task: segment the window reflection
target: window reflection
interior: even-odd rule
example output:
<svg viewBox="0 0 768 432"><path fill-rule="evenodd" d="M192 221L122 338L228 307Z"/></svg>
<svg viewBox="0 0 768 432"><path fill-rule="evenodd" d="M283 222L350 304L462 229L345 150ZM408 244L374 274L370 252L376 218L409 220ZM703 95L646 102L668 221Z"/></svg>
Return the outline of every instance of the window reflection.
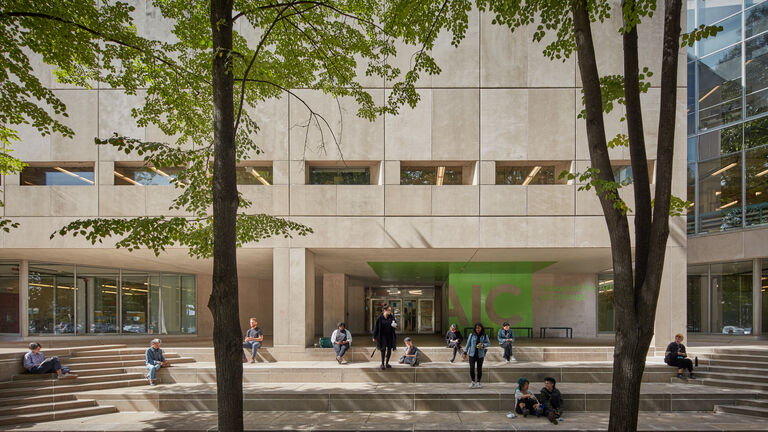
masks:
<svg viewBox="0 0 768 432"><path fill-rule="evenodd" d="M711 265L711 281L712 299L711 303L713 332L731 335L748 335L752 333L753 298L752 291L752 261L717 264Z"/></svg>
<svg viewBox="0 0 768 432"><path fill-rule="evenodd" d="M89 186L94 185L94 170L92 165L88 166L80 165L66 165L44 166L28 166L23 168L20 174L20 184L23 186Z"/></svg>
<svg viewBox="0 0 768 432"><path fill-rule="evenodd" d="M745 225L755 225L768 223L768 145L747 150L745 153L745 171L746 176L745 180L746 196L746 208Z"/></svg>
<svg viewBox="0 0 768 432"><path fill-rule="evenodd" d="M0 264L0 334L4 333L17 334L20 332L19 321L19 263L4 263Z"/></svg>
<svg viewBox="0 0 768 432"><path fill-rule="evenodd" d="M172 167L151 167L124 165L116 164L114 171L114 185L133 185L137 186L150 185L173 185L181 172L184 168Z"/></svg>
<svg viewBox="0 0 768 432"><path fill-rule="evenodd" d="M768 34L764 34L755 38L746 41L745 62L746 86L746 107L748 116L752 116L764 112L768 109Z"/></svg>
<svg viewBox="0 0 768 432"><path fill-rule="evenodd" d="M698 177L699 185L698 201L701 232L716 232L741 227L742 223L741 194L741 155L738 153L699 163Z"/></svg>
<svg viewBox="0 0 768 432"><path fill-rule="evenodd" d="M741 39L741 15L740 13L718 23L718 25L723 27L722 31L717 33L716 37L708 38L703 38L699 43L699 56L702 57L730 45L739 42Z"/></svg>
<svg viewBox="0 0 768 432"><path fill-rule="evenodd" d="M401 166L400 175L400 185L459 185L463 184L463 170L461 166Z"/></svg>
<svg viewBox="0 0 768 432"><path fill-rule="evenodd" d="M309 184L320 185L371 185L371 171L370 167L319 167L313 166L309 168Z"/></svg>
<svg viewBox="0 0 768 432"><path fill-rule="evenodd" d="M708 297L708 265L698 266L693 265L688 267L687 276L687 332L709 332L707 317L709 304Z"/></svg>
<svg viewBox="0 0 768 432"><path fill-rule="evenodd" d="M552 184L556 184L556 179L559 174L555 172L555 165L527 165L525 166L497 166L496 171L496 185L526 185L531 184L535 185Z"/></svg>
<svg viewBox="0 0 768 432"><path fill-rule="evenodd" d="M613 292L614 286L612 273L603 273L598 276L598 332L612 332L615 330L614 325L614 319Z"/></svg>
<svg viewBox="0 0 768 432"><path fill-rule="evenodd" d="M699 74L698 89L699 115L699 129L707 129L741 119L742 94L741 71L741 46L737 45L730 48L723 50L699 60L698 65Z"/></svg>

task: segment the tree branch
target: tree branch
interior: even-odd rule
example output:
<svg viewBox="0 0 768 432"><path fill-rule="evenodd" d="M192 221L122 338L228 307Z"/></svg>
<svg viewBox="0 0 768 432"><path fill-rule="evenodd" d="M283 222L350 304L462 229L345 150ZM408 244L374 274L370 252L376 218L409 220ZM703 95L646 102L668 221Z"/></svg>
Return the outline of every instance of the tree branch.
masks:
<svg viewBox="0 0 768 432"><path fill-rule="evenodd" d="M635 260L634 287L641 287L645 281L648 256L648 249L651 215L650 183L645 145L640 92L638 56L638 30L636 25L629 26L628 18L624 15L624 26L622 30L624 61L624 91L628 134L635 202ZM622 13L635 13L635 0L623 0L622 5ZM640 292L639 288L636 293Z"/></svg>

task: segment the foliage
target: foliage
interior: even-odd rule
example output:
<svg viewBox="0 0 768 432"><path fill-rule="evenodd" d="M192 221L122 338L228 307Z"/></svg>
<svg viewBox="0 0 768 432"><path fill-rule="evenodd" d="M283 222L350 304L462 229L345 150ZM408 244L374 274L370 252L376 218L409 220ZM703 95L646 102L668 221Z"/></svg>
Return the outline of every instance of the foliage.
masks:
<svg viewBox="0 0 768 432"><path fill-rule="evenodd" d="M441 71L429 53L440 30L447 29L453 36L453 45L458 45L466 31L472 2L464 0L410 2L285 0L281 2L235 0L235 29L232 52L213 52L208 1L152 0L162 17L153 33L169 30L162 40L151 40L133 19L137 12L128 4L90 0L7 0L0 7L0 46L12 59L0 70L4 78L1 120L14 128L31 122L42 133L74 134L59 118L66 117L66 108L33 72L31 55L56 67L55 75L58 82L88 87L98 82L140 97L143 102L130 111L139 126L155 125L167 138L167 142L146 142L115 130L112 136L95 142L144 159L146 165L183 167L173 185L180 191L170 209L187 211L190 219L172 218L85 219L72 222L54 235L81 234L93 243L107 237L120 236L117 246L132 249L146 247L158 253L171 244L188 246L194 256L210 256L213 116L211 56L226 56L236 83L233 94L237 117L235 135L237 160L251 159L261 152L253 139L261 127L252 113L266 100L291 95L310 112L302 127L317 127L324 136L323 145L340 145L328 121L291 89L320 90L334 98L352 97L359 106L358 115L370 120L384 113L396 113L401 104L415 105L420 97L413 86L421 73L434 74ZM248 210L252 203L240 197L239 245L271 235L307 235L311 228L263 215L252 216ZM368 76L379 76L393 84L386 103L378 105L357 79L360 69ZM397 55L396 40L421 47L410 70L404 73L386 60Z"/></svg>
<svg viewBox="0 0 768 432"><path fill-rule="evenodd" d="M0 175L7 175L19 172L27 165L9 154L12 152L12 143L20 140L14 130L4 127L0 124L0 146L3 148L0 151ZM0 229L8 233L13 228L17 228L19 223L6 218L0 218ZM4 202L0 199L0 207L4 207Z"/></svg>
<svg viewBox="0 0 768 432"><path fill-rule="evenodd" d="M706 38L714 37L718 33L723 31L723 27L718 25L712 25L708 26L703 24L697 28L688 33L682 35L681 40L681 47L693 47L696 42Z"/></svg>
<svg viewBox="0 0 768 432"><path fill-rule="evenodd" d="M597 194L612 203L613 207L624 215L632 211L619 195L619 189L632 184L632 179L628 178L621 181L607 181L599 178L600 169L589 167L582 173L572 173L566 170L562 171L557 178L561 179L565 179L579 182L578 191L590 190L594 187Z"/></svg>

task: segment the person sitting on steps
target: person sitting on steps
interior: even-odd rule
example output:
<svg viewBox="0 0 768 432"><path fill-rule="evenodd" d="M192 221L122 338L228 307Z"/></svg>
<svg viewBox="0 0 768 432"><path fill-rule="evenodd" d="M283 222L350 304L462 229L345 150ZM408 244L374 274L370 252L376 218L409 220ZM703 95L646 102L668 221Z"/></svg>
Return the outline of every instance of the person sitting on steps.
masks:
<svg viewBox="0 0 768 432"><path fill-rule="evenodd" d="M243 342L242 347L251 350L251 363L255 363L256 355L259 348L261 348L263 339L263 334L262 329L258 327L258 321L254 318L250 318L250 327L247 331ZM244 352L242 355L242 362L246 364L247 360Z"/></svg>
<svg viewBox="0 0 768 432"><path fill-rule="evenodd" d="M29 372L33 374L56 373L58 378L74 378L77 376L69 373L69 368L65 366L62 366L57 356L46 359L44 354L41 351L41 344L37 342L32 342L29 346L29 351L24 355L23 364L24 368Z"/></svg>
<svg viewBox="0 0 768 432"><path fill-rule="evenodd" d="M682 343L684 336L679 333L675 335L675 341L669 344L666 350L664 360L666 364L678 368L678 378L683 379L684 377L683 373L684 369L688 370L690 379L695 379L695 376L693 372L693 362L687 357L686 348Z"/></svg>
<svg viewBox="0 0 768 432"><path fill-rule="evenodd" d="M535 396L529 389L529 382L526 378L522 377L517 380L518 386L515 392L515 403L514 412L510 412L507 416L509 418L514 418L516 413L527 417L530 413L538 417L541 416L546 415L551 422L556 425L559 422L552 411L546 412L544 406L539 402Z"/></svg>
<svg viewBox="0 0 768 432"><path fill-rule="evenodd" d="M156 372L162 367L170 367L170 362L165 359L162 349L160 349L161 340L156 338L151 341L151 347L146 350L145 357L145 364L148 372L145 376L151 386L156 385Z"/></svg>
<svg viewBox="0 0 768 432"><path fill-rule="evenodd" d="M539 400L548 416L549 418L551 413L557 420L561 421L562 409L563 402L561 393L555 386L557 381L552 377L545 377L544 381L545 385L541 390Z"/></svg>
<svg viewBox="0 0 768 432"><path fill-rule="evenodd" d="M512 350L514 342L514 332L510 329L510 325L508 322L504 322L501 329L499 329L497 336L498 341L501 346L504 350L503 357L507 363L515 359L512 353Z"/></svg>
<svg viewBox="0 0 768 432"><path fill-rule="evenodd" d="M406 337L404 340L406 346L404 348L403 355L398 362L401 364L408 364L413 367L418 365L418 355L419 351L417 347L413 343L411 337Z"/></svg>
<svg viewBox="0 0 768 432"><path fill-rule="evenodd" d="M345 323L340 321L337 325L337 329L332 333L331 338L334 350L336 354L336 359L339 364L347 364L348 362L342 358L350 347L352 338L351 333L345 329Z"/></svg>
<svg viewBox="0 0 768 432"><path fill-rule="evenodd" d="M450 328L446 335L446 342L449 348L453 349L452 356L450 361L452 364L455 360L457 351L461 357L464 353L461 347L461 345L463 338L461 334L458 330L458 326L455 324L451 324Z"/></svg>

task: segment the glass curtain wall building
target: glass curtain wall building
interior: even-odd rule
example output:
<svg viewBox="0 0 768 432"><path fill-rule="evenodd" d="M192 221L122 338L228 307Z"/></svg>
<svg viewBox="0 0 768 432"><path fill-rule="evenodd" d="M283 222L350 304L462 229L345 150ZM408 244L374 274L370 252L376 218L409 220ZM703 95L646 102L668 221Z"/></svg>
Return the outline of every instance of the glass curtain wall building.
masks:
<svg viewBox="0 0 768 432"><path fill-rule="evenodd" d="M2 299L0 333L18 333L19 283L26 278L27 294L27 325L28 335L146 334L196 334L196 280L194 275L152 272L78 265L29 262L25 273L18 263L0 263L0 295Z"/></svg>
<svg viewBox="0 0 768 432"><path fill-rule="evenodd" d="M688 138L687 199L692 202L687 214L687 232L689 236L689 260L687 282L687 331L732 335L748 335L768 331L766 319L768 275L765 246L756 256L742 258L724 246L719 257L722 261L698 262L690 259L692 252L696 255L696 240L718 233L737 233L746 229L768 229L768 1L752 0L689 0L687 10L687 32L706 24L721 26L722 30L717 36L697 42L687 53L688 90L687 95L687 134ZM719 236L717 243L723 246L736 243L735 238Z"/></svg>

